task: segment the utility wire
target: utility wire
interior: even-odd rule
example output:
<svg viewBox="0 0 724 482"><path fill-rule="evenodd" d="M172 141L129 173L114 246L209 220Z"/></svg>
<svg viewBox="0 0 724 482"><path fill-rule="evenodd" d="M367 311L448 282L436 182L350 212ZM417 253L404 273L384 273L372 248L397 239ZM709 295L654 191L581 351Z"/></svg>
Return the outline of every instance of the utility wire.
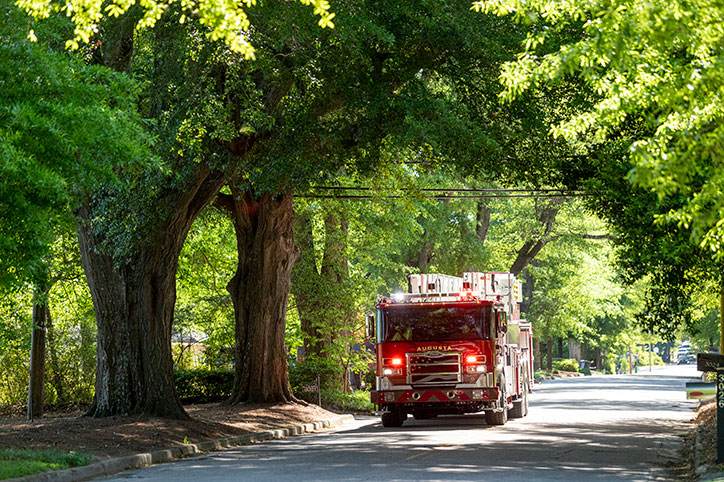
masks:
<svg viewBox="0 0 724 482"><path fill-rule="evenodd" d="M553 194L540 193L542 194L487 194L455 195L440 195L432 196L432 199L440 200L451 199L473 199L496 198L561 198L587 196L587 194L579 193L572 194L570 193ZM317 195L309 194L307 195L294 195L299 198L332 199L350 199L354 200L371 199L401 199L408 198L408 196L392 195L375 196L371 195Z"/></svg>
<svg viewBox="0 0 724 482"><path fill-rule="evenodd" d="M468 192L491 193L520 192L547 193L549 192L562 193L566 192L562 189L517 189L495 188L395 188L394 191L411 191L434 192ZM378 190L377 188L365 187L343 186L311 186L309 190L342 190L363 191ZM577 193L579 191L569 191Z"/></svg>
<svg viewBox="0 0 724 482"><path fill-rule="evenodd" d="M561 189L516 189L482 188L398 188L391 191L405 192L409 193L420 192L443 193L431 197L436 200L463 199L504 198L558 198L588 196L580 191L565 191ZM339 199L361 200L366 199L400 199L410 197L399 195L382 195L378 196L366 194L320 194L309 193L295 195L300 198ZM347 191L363 192L375 190L375 188L354 186L314 186L309 188L309 191Z"/></svg>

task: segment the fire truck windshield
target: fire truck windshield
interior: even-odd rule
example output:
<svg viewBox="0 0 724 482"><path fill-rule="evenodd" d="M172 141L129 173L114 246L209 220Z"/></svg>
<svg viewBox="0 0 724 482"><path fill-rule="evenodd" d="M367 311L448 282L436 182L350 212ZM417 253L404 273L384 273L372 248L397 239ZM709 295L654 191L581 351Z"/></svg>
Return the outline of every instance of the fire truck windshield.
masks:
<svg viewBox="0 0 724 482"><path fill-rule="evenodd" d="M472 305L429 305L394 306L382 309L383 333L383 341L445 341L490 339L490 328L491 310L490 306Z"/></svg>

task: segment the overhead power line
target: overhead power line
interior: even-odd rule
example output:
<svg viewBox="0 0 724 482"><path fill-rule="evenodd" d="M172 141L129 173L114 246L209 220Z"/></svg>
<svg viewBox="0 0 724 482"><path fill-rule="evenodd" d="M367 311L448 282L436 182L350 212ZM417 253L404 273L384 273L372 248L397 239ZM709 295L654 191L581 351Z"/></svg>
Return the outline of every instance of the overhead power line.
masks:
<svg viewBox="0 0 724 482"><path fill-rule="evenodd" d="M487 188L396 188L391 191L403 191L442 192L469 192L492 193L517 192L528 192L539 193L554 192L558 193L567 192L579 192L577 191L566 191L562 189L541 189L531 188L527 189ZM380 190L376 188L347 186L311 186L309 190L340 190L361 191Z"/></svg>
<svg viewBox="0 0 724 482"><path fill-rule="evenodd" d="M554 194L546 195L524 194L498 195L492 194L490 195L442 195L432 196L431 198L436 200L455 199L474 199L497 198L559 198L585 196L582 194ZM408 196L391 195L385 196L361 195L342 195L338 196L332 195L295 195L295 197L302 198L327 199L349 199L353 200L374 199L403 199Z"/></svg>
<svg viewBox="0 0 724 482"><path fill-rule="evenodd" d="M582 191L567 191L560 189L522 189L478 188L399 188L390 190L392 192L398 192L413 193L418 192L443 193L431 197L436 200L459 199L510 198L554 198L587 196ZM345 194L318 194L311 192L304 194L298 194L297 197L304 198L364 200L365 199L400 199L410 197L408 196L391 194L387 195L357 194L346 194L346 192L369 192L375 188L365 187L343 186L315 186L310 188L310 191L343 191Z"/></svg>

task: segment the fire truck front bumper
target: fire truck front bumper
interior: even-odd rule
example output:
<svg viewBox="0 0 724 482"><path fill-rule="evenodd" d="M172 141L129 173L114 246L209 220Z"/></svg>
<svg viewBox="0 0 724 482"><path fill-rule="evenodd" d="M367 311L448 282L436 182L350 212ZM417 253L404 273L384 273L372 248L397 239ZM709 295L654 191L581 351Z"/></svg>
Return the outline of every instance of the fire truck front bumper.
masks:
<svg viewBox="0 0 724 482"><path fill-rule="evenodd" d="M378 405L399 403L404 404L424 403L447 402L493 402L498 400L499 396L497 388L465 388L413 389L391 390L375 390L371 391L371 402Z"/></svg>

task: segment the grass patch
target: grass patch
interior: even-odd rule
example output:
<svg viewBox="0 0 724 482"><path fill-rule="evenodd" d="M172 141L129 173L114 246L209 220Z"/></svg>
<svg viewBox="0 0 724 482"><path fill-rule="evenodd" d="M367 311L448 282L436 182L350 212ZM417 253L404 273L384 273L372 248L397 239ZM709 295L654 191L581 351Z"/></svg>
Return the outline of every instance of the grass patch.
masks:
<svg viewBox="0 0 724 482"><path fill-rule="evenodd" d="M92 458L91 454L45 450L0 449L0 480L14 478L46 471L56 470L82 466L89 464Z"/></svg>

